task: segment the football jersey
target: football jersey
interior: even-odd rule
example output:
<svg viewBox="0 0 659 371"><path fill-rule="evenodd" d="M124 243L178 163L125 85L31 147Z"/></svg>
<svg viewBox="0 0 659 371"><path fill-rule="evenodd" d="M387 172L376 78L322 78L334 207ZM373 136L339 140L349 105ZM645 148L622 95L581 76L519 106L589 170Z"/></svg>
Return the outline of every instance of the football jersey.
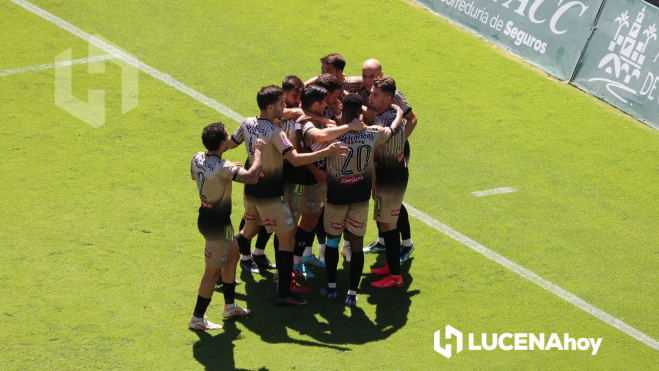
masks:
<svg viewBox="0 0 659 371"><path fill-rule="evenodd" d="M358 131L346 133L335 139L350 149L346 156L331 156L326 158L327 186L327 202L336 205L343 205L363 202L370 200L372 185L372 173L371 158L375 148L384 146L392 133L379 126L371 126Z"/></svg>
<svg viewBox="0 0 659 371"><path fill-rule="evenodd" d="M279 197L283 195L283 154L294 149L289 140L281 129L268 120L255 117L245 119L245 120L232 135L231 139L238 144L245 142L249 161L246 165L247 170L254 160L254 149L257 139L261 139L266 143L261 150L261 160L262 164L261 171L257 184L246 184L244 190L245 194L259 198L268 198Z"/></svg>
<svg viewBox="0 0 659 371"><path fill-rule="evenodd" d="M294 130L295 122L298 120L293 118L293 119L282 120L280 124L281 129L288 138L291 143L295 146L295 137L291 137L290 132ZM284 158L283 173L283 182L294 182L294 178L296 169L297 168L285 159Z"/></svg>
<svg viewBox="0 0 659 371"><path fill-rule="evenodd" d="M294 123L286 128L288 129L287 133L289 140L295 144L297 144L297 132L295 128L295 123L299 123L302 126L301 130L303 134L303 142L306 147L311 148L312 152L327 147L327 143L323 146L319 146L310 139L306 137L306 133L309 129L314 128L323 129L324 125L322 123L308 120L301 115ZM318 183L312 172L308 169L306 165L303 165L298 167L294 167L291 178L293 183L305 185L312 185ZM322 159L313 163L319 170L325 170L325 159Z"/></svg>
<svg viewBox="0 0 659 371"><path fill-rule="evenodd" d="M229 161L213 155L207 156L205 152L199 152L192 158L190 170L192 179L197 182L201 204L199 209L199 213L207 216L224 217L229 218L231 213L231 202L232 182L238 174L239 168Z"/></svg>
<svg viewBox="0 0 659 371"><path fill-rule="evenodd" d="M407 183L409 176L406 157L405 158L404 149L406 140L404 126L402 124L400 130L389 139L386 144L382 145L375 149L374 158L376 177L376 182L381 183ZM385 127L390 127L396 117L396 112L392 107L377 116L374 125Z"/></svg>

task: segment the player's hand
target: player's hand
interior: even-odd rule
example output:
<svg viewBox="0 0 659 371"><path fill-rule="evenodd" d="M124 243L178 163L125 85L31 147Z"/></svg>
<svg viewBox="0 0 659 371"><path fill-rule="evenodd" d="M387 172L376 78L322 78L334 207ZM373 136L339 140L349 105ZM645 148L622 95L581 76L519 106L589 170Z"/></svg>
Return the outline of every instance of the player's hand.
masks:
<svg viewBox="0 0 659 371"><path fill-rule="evenodd" d="M333 104L334 106L334 111L337 116L342 114L342 103L339 99L335 100Z"/></svg>
<svg viewBox="0 0 659 371"><path fill-rule="evenodd" d="M316 180L319 184L323 184L327 183L327 177L326 172L321 170L317 170L314 174Z"/></svg>
<svg viewBox="0 0 659 371"><path fill-rule="evenodd" d="M255 144L254 149L255 151L259 151L260 152L263 147L266 143L261 139L257 139Z"/></svg>
<svg viewBox="0 0 659 371"><path fill-rule="evenodd" d="M328 156L342 156L347 155L348 151L349 153L349 149L347 146L343 146L340 142L334 142L329 146L327 147L328 151Z"/></svg>
<svg viewBox="0 0 659 371"><path fill-rule="evenodd" d="M358 118L354 118L349 124L348 122L348 127L349 127L351 131L358 131L363 129L367 126Z"/></svg>
<svg viewBox="0 0 659 371"><path fill-rule="evenodd" d="M392 107L395 111L396 109L397 114L401 115L402 116L404 112L403 111L399 106L395 104L391 104Z"/></svg>

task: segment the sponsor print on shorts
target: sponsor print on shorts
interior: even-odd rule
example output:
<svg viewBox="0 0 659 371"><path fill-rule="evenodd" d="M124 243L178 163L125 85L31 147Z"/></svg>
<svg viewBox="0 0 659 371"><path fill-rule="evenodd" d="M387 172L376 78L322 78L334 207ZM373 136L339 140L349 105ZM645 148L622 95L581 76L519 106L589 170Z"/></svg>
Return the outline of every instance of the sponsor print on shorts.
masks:
<svg viewBox="0 0 659 371"><path fill-rule="evenodd" d="M277 226L277 224L275 220L267 219L263 221L263 225L266 226Z"/></svg>
<svg viewBox="0 0 659 371"><path fill-rule="evenodd" d="M225 241L228 242L232 241L233 237L233 231L231 225L225 225L224 228ZM225 252L226 254L226 251Z"/></svg>
<svg viewBox="0 0 659 371"><path fill-rule="evenodd" d="M250 215L252 214L245 213L244 216L245 219L248 220L256 220L255 215Z"/></svg>
<svg viewBox="0 0 659 371"><path fill-rule="evenodd" d="M353 227L360 228L360 229L364 227L364 223L361 223L349 217L347 219L348 224L352 225Z"/></svg>
<svg viewBox="0 0 659 371"><path fill-rule="evenodd" d="M212 253L206 249L205 250L205 254L206 258L211 259L212 255Z"/></svg>
<svg viewBox="0 0 659 371"><path fill-rule="evenodd" d="M334 229L339 230L345 227L345 222L338 223L336 222L330 222L331 227Z"/></svg>
<svg viewBox="0 0 659 371"><path fill-rule="evenodd" d="M289 226L293 226L294 222L293 223L293 218L292 216L288 216L286 219L286 225Z"/></svg>
<svg viewBox="0 0 659 371"><path fill-rule="evenodd" d="M293 194L293 196L303 196L304 194L304 185L299 184L295 184Z"/></svg>
<svg viewBox="0 0 659 371"><path fill-rule="evenodd" d="M259 176L261 178L265 178L265 173L262 169Z"/></svg>
<svg viewBox="0 0 659 371"><path fill-rule="evenodd" d="M378 215L376 216L380 216L382 209L382 197L380 196L376 196L374 206L374 213Z"/></svg>
<svg viewBox="0 0 659 371"><path fill-rule="evenodd" d="M396 209L398 210L392 210L391 212L391 216L399 216L400 213L400 209Z"/></svg>

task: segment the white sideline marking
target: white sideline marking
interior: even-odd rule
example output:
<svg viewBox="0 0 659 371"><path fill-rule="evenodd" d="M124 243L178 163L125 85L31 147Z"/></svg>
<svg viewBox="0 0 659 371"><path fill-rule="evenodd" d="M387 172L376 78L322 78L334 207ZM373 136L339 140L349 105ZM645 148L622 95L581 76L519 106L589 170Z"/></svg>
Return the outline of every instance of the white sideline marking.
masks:
<svg viewBox="0 0 659 371"><path fill-rule="evenodd" d="M57 68L74 65L80 64L84 64L93 62L97 62L115 58L114 55L107 55L90 57L73 60L35 66L26 67L10 70L6 70L0 71L0 77L9 75L42 70L49 69Z"/></svg>
<svg viewBox="0 0 659 371"><path fill-rule="evenodd" d="M406 203L404 203L410 214L423 222L466 246L547 290L601 320L658 351L659 349L659 342L645 334L561 288L544 279L531 271L518 265L499 254L481 245ZM131 56L73 26L59 18L23 0L11 0L29 11L61 27L117 57L139 68L143 71L177 89L239 122L243 122L244 118L220 103L186 86L182 83L163 73L135 59Z"/></svg>
<svg viewBox="0 0 659 371"><path fill-rule="evenodd" d="M515 188L511 187L503 187L505 188L489 189L491 190L479 191L471 192L471 194L477 197L482 197L486 196L499 194L512 193L517 191Z"/></svg>
<svg viewBox="0 0 659 371"><path fill-rule="evenodd" d="M129 54L106 42L85 32L56 16L24 0L11 0L16 4L58 26L105 51L111 55L120 59L159 80L167 84L214 109L240 123L245 119L242 116L227 107L197 91L188 87L181 82L162 72L138 60Z"/></svg>
<svg viewBox="0 0 659 371"><path fill-rule="evenodd" d="M473 240L406 203L404 203L408 213L433 228L508 269L579 308L636 339L653 348L659 351L659 342L631 326L607 313L588 303L582 299L543 278L531 271L517 264Z"/></svg>

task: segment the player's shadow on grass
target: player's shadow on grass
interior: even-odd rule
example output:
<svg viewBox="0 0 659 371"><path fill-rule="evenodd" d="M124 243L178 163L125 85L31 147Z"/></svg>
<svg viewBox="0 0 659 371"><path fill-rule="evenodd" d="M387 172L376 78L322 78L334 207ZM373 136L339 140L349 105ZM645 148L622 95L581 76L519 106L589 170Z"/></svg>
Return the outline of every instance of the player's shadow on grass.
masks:
<svg viewBox="0 0 659 371"><path fill-rule="evenodd" d="M311 293L301 294L311 303L302 307L279 307L274 304L276 292L269 273L266 280L255 281L253 276L247 272L240 275L245 285L247 307L253 310L253 315L240 321L253 333L260 336L264 342L275 344L286 343L335 349L344 351L352 349L344 345L357 345L387 339L406 324L412 297L421 293L417 290L409 292L408 289L413 279L408 273L413 262L409 259L402 268L405 285L403 289L378 289L371 286L371 282L380 278L373 276L369 273L363 278L358 295L364 298L368 295L368 303L376 306L376 319L369 318L360 306L367 304L359 301L356 307L348 308L343 304L349 283L349 263L344 263L343 270L339 271L337 285L340 291L339 299L334 300L328 299L319 294L319 290L326 285L326 277L323 269L315 269L316 278L300 283L312 289ZM293 338L296 332L313 340ZM383 255L378 260L385 260ZM371 269L365 266L367 272Z"/></svg>
<svg viewBox="0 0 659 371"><path fill-rule="evenodd" d="M244 370L236 368L234 356L234 346L233 342L240 337L241 332L236 326L236 324L230 321L225 321L221 330L216 334L212 332L198 331L191 330L199 336L199 340L193 346L193 355L197 361L205 367L205 370L211 371L220 370ZM268 369L264 367L258 370L266 371Z"/></svg>

